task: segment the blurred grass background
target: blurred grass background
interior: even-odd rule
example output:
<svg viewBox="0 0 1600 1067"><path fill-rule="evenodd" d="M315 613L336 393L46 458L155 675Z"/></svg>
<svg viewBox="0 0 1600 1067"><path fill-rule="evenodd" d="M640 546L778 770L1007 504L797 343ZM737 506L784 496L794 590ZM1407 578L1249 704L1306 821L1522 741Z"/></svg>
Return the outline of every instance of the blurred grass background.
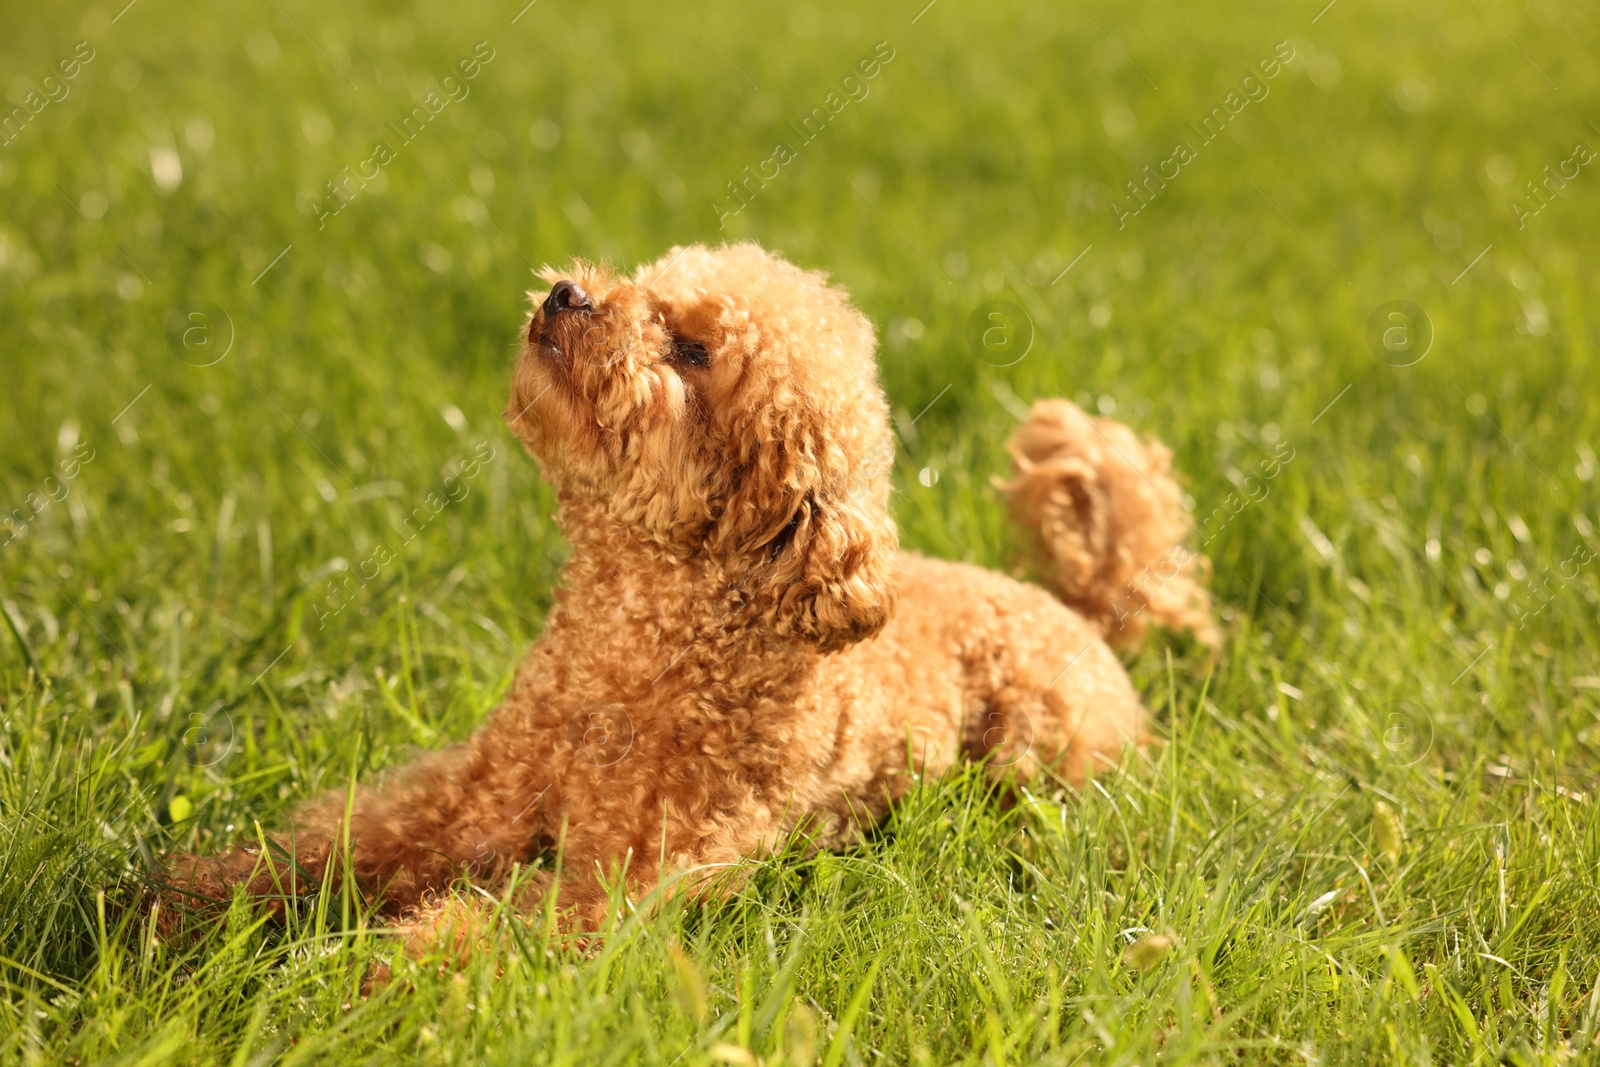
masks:
<svg viewBox="0 0 1600 1067"><path fill-rule="evenodd" d="M1600 176L1586 163L1536 213L1526 184L1600 144L1595 10L1557 0L1314 4L617 4L137 3L7 10L0 35L0 84L14 120L0 149L0 336L9 400L0 419L0 608L0 946L5 1056L29 1061L245 1063L327 1058L450 1061L828 1062L1576 1062L1600 1030L1600 860L1595 459ZM928 785L872 844L845 857L778 857L736 902L636 920L587 955L509 923L495 949L451 974L416 967L371 1000L358 995L368 963L396 955L381 933L323 912L281 931L247 914L200 946L157 945L141 918L99 903L158 852L241 840L303 798L465 734L493 707L540 622L562 554L549 493L499 422L532 266L583 255L630 267L679 243L750 238L833 275L880 326L881 366L902 439L895 506L907 546L1004 568L1017 562L989 483L1017 409L1036 397L1066 395L1170 443L1199 514L1231 513L1205 544L1230 637L1214 669L1184 643L1157 641L1129 663L1169 743L1094 788L1000 811L971 778ZM494 456L377 578L343 601L326 594L483 447ZM1423 308L1435 337L1420 363L1379 359L1366 338L1375 309L1401 299ZM1283 41L1294 56L1210 145L1190 129ZM808 145L792 129L883 42L894 56ZM392 129L483 42L493 56L409 145ZM1122 227L1113 206L1183 138L1199 156ZM315 204L382 140L396 159L320 228ZM968 335L998 299L1033 341L1025 355L974 350ZM781 142L797 155L734 217L726 189ZM1245 481L1264 459L1290 455L1271 481ZM93 57L60 78L80 41Z"/></svg>

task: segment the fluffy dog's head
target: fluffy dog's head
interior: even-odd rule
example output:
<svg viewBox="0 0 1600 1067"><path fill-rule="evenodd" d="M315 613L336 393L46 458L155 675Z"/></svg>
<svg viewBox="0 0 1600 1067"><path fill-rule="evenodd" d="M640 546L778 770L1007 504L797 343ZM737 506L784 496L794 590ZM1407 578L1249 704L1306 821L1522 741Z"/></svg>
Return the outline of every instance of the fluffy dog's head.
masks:
<svg viewBox="0 0 1600 1067"><path fill-rule="evenodd" d="M827 651L874 634L891 612L897 533L886 509L894 445L875 369L873 327L822 274L803 271L749 243L720 248L680 247L628 277L582 263L541 272L551 289L530 295L534 302L505 417L562 495L596 504L607 518L682 557L706 556L760 600L781 632L798 634Z"/></svg>

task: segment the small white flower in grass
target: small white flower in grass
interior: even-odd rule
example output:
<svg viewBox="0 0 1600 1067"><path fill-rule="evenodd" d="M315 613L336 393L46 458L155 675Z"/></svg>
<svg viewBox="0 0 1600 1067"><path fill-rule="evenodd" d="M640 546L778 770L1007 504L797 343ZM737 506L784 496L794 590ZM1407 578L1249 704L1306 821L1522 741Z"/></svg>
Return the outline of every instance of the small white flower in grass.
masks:
<svg viewBox="0 0 1600 1067"><path fill-rule="evenodd" d="M149 149L149 155L152 178L158 191L164 195L172 193L181 185L183 178L183 170L180 158L175 150L169 147L152 145Z"/></svg>

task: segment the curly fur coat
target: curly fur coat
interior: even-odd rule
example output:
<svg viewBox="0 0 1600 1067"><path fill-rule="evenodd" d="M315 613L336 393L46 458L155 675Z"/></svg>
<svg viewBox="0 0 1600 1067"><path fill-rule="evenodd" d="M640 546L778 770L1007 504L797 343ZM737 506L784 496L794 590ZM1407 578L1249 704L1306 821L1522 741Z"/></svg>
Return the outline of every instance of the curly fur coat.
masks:
<svg viewBox="0 0 1600 1067"><path fill-rule="evenodd" d="M1174 553L1189 527L1164 447L1059 400L1039 402L1011 440L1016 476L1004 485L1014 517L1036 535L1056 595L997 573L901 551L888 507L894 441L874 359L874 330L839 288L750 244L676 249L630 276L582 263L543 274L515 369L506 419L560 495L559 522L572 547L545 630L529 651L504 702L474 736L394 774L377 788L310 804L275 838L277 858L239 847L214 858L172 857L166 873L179 894L221 900L236 885L265 897L351 876L392 915L419 908L464 875L486 884L559 845L564 863L558 898L572 923L593 922L606 904L605 878L620 872L634 898L673 875L692 889L803 828L821 846L838 846L878 820L919 774L938 775L960 759L983 760L1027 778L1050 770L1075 782L1141 736L1141 703L1107 640L1134 642L1148 623L1190 628L1204 641L1216 639L1193 553Z"/></svg>

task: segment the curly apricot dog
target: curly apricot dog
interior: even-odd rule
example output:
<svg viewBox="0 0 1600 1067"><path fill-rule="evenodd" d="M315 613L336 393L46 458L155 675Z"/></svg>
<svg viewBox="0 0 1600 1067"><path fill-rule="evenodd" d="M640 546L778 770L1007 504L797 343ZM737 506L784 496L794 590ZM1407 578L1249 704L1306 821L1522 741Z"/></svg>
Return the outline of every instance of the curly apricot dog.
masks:
<svg viewBox="0 0 1600 1067"><path fill-rule="evenodd" d="M1140 736L1142 706L1107 638L1138 639L1148 621L1214 637L1194 553L1176 550L1188 527L1164 447L1059 400L1040 402L1011 441L1016 477L1005 485L1014 516L1036 533L1059 597L993 572L901 552L888 506L894 440L875 367L873 327L838 288L750 244L677 249L629 277L577 262L568 272L545 271L515 370L506 418L560 495L560 524L572 547L543 636L533 645L503 704L476 735L397 774L379 789L310 805L274 841L294 862L241 848L211 859L174 858L167 874L184 892L220 899L236 884L262 895L348 871L392 915L423 905L465 873L489 882L559 845L565 859L558 899L572 923L594 921L607 904L603 880L621 869L634 897L674 875L693 885L805 828L820 846L838 846L881 817L918 774L938 775L960 759L987 759L1026 778L1050 768L1075 782Z"/></svg>

